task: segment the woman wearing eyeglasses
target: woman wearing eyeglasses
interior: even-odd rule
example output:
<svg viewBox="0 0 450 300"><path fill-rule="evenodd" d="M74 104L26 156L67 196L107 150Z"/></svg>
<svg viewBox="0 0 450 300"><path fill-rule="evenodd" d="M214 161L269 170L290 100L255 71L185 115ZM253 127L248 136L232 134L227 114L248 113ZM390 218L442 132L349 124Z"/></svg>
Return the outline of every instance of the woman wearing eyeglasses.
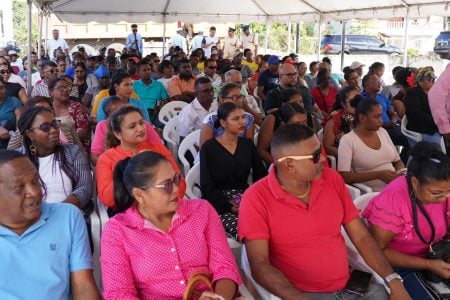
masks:
<svg viewBox="0 0 450 300"><path fill-rule="evenodd" d="M64 124L73 128L79 137L83 145L83 149L88 153L90 148L90 140L89 115L84 105L78 102L70 100L69 97L72 87L63 76L50 81L48 86L53 102L53 107L56 119L60 120Z"/></svg>
<svg viewBox="0 0 450 300"><path fill-rule="evenodd" d="M25 89L19 83L13 82L8 82L11 76L11 69L5 64L0 64L0 77L3 78L6 83L6 95L11 97L15 97L19 99L22 103L23 104L27 102L28 98Z"/></svg>
<svg viewBox="0 0 450 300"><path fill-rule="evenodd" d="M96 164L98 196L103 203L114 211L119 207L115 207L114 196L113 171L118 161L135 155L143 151L152 151L157 152L165 156L171 163L173 168L178 172L180 172L178 165L168 150L160 143L147 142L147 128L145 124L141 109L128 105L117 110L110 116L108 130L106 140L106 151L101 154L98 159ZM185 182L180 188L180 198L183 197L185 190Z"/></svg>
<svg viewBox="0 0 450 300"><path fill-rule="evenodd" d="M347 184L358 183L362 183L370 187L375 192L380 191L384 188L386 184L397 178L405 168L393 143L386 130L383 128L382 111L381 105L377 101L363 97L356 105L355 113L356 127L341 138L338 149L338 170Z"/></svg>
<svg viewBox="0 0 450 300"><path fill-rule="evenodd" d="M60 131L61 121L56 119L50 109L39 106L35 106L24 111L20 117L18 124L19 129L23 137L23 147L20 151L24 153L33 163L39 171L40 176L45 186L45 202L54 203L64 202L73 204L82 209L91 201L93 190L93 182L90 170L89 160L82 148L74 144L60 144Z"/></svg>
<svg viewBox="0 0 450 300"><path fill-rule="evenodd" d="M405 288L413 298L423 300L442 299L429 285L425 285L423 279L434 274L445 280L450 278L450 264L441 257L434 259L427 259L430 250L437 251L436 244L440 242L447 234L449 206L448 196L450 195L450 159L432 144L420 141L411 151L406 176L402 176L393 181L377 196L371 200L361 215L369 222L369 230L383 251L387 259L403 279ZM444 256L449 256L447 251Z"/></svg>
<svg viewBox="0 0 450 300"><path fill-rule="evenodd" d="M94 74L87 74L87 68L84 62L79 62L74 65L74 77L72 87L71 96L75 97L78 102L82 102L82 100L88 88L92 88L98 86L98 81ZM90 103L83 103L86 107L90 107Z"/></svg>
<svg viewBox="0 0 450 300"><path fill-rule="evenodd" d="M428 92L434 84L436 78L433 69L430 67L426 67L422 68L419 68L415 74L414 78L414 82L416 86L408 90L404 98L404 102L406 109L406 116L408 121L406 127L409 130L416 132L421 133L423 141L433 143L440 146L442 136L441 136L432 116L428 100ZM408 139L410 145L413 146L416 144L416 140Z"/></svg>
<svg viewBox="0 0 450 300"><path fill-rule="evenodd" d="M236 238L237 213L238 215L240 197L248 186L248 180L250 171L254 182L265 176L267 173L254 145L253 140L241 136L245 129L246 117L243 109L235 103L231 102L225 102L218 107L216 127L222 127L224 131L220 136L211 139L204 143L200 152L200 182L203 198L208 200L214 207L220 216L223 224L226 231L231 237Z"/></svg>
<svg viewBox="0 0 450 300"><path fill-rule="evenodd" d="M223 134L224 130L221 126L214 126L218 121L218 116L217 111L206 116L203 123L201 130L200 141L199 140L200 148L207 141L213 138L213 137L217 137ZM237 84L233 83L225 83L221 88L219 92L218 101L218 105L222 104L226 102L231 102L235 103L239 106L242 107L245 96L241 94L241 86ZM245 128L239 135L253 140L255 128L254 121L254 117L250 113L244 112L246 122L245 123Z"/></svg>
<svg viewBox="0 0 450 300"><path fill-rule="evenodd" d="M0 149L6 149L10 138L10 131L16 131L17 121L20 115L22 106L18 98L12 97L6 95L6 89L7 83L4 79L0 77Z"/></svg>
<svg viewBox="0 0 450 300"><path fill-rule="evenodd" d="M208 298L205 293L198 299L221 299L231 300L236 296L241 279L232 253L229 247L219 219L213 208L205 200L184 200L180 196L182 177L165 156L155 152L146 151L130 158L120 161L114 171L114 185L115 205L122 213L116 215L108 221L102 233L101 246L101 263L104 299L181 299L189 278L194 272L203 271L212 277L214 293Z"/></svg>

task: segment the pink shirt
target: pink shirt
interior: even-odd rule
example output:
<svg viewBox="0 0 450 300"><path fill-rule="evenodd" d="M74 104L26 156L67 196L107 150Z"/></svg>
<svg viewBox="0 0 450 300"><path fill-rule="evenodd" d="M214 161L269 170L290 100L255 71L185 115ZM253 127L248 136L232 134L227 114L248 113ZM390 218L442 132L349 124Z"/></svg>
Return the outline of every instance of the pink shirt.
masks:
<svg viewBox="0 0 450 300"><path fill-rule="evenodd" d="M98 123L96 127L94 136L91 147L91 152L97 154L101 154L105 151L105 147L107 130L108 120L103 120ZM151 124L144 120L147 131L147 141L154 143L162 143L162 142L158 134Z"/></svg>
<svg viewBox="0 0 450 300"><path fill-rule="evenodd" d="M178 209L172 220L168 233L163 232L142 217L135 206L109 220L102 234L101 245L101 264L104 295L104 300L113 299L129 300L134 299L181 299L190 275L194 272L203 270L211 274L213 282L222 279L231 279L239 285L241 281L240 275L232 253L228 245L225 233L221 222L213 207L206 200L180 200Z"/></svg>
<svg viewBox="0 0 450 300"><path fill-rule="evenodd" d="M372 199L367 206L362 215L371 225L375 225L385 230L395 233L396 235L388 245L388 247L406 254L425 258L429 246L422 243L415 231L413 225L412 207L407 185L406 178L403 176L396 179L386 186L386 188L377 196ZM434 242L438 241L446 234L447 220L444 216L445 206L445 202L437 204L428 204L423 206L433 222L436 231ZM419 229L424 239L427 241L431 238L431 229L426 219L417 207Z"/></svg>
<svg viewBox="0 0 450 300"><path fill-rule="evenodd" d="M450 133L450 68L450 64L448 64L446 68L439 78L434 84L428 93L429 104L432 115L435 123L438 128L440 133L443 134Z"/></svg>

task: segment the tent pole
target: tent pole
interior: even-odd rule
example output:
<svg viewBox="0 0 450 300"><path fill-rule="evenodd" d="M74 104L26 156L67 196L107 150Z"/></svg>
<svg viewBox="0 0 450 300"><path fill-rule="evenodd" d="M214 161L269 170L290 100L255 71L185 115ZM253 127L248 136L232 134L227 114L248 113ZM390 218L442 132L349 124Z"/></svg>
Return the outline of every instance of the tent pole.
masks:
<svg viewBox="0 0 450 300"><path fill-rule="evenodd" d="M322 14L320 14L319 17L319 23L318 36L317 53L317 61L321 60L320 59L321 40L322 38Z"/></svg>
<svg viewBox="0 0 450 300"><path fill-rule="evenodd" d="M346 27L347 21L342 21L342 28L341 41L341 45L340 62L340 70L342 71L344 67L344 54L346 35Z"/></svg>
<svg viewBox="0 0 450 300"><path fill-rule="evenodd" d="M43 11L41 10L38 15L39 34L38 37L38 48L37 52L38 56L38 59L41 59L41 52L42 40L43 22Z"/></svg>
<svg viewBox="0 0 450 300"><path fill-rule="evenodd" d="M166 48L166 13L164 13L163 20L163 42L162 57L163 57L164 57ZM162 58L160 58L162 59L164 58Z"/></svg>
<svg viewBox="0 0 450 300"><path fill-rule="evenodd" d="M28 18L27 23L28 35L27 40L28 46L27 59L29 63L29 67L27 70L27 94L31 96L32 81L31 83L32 72L31 74L32 69L31 62L32 42L32 0L28 0L27 2L28 6Z"/></svg>
<svg viewBox="0 0 450 300"><path fill-rule="evenodd" d="M288 34L287 49L288 55L291 51L291 38L292 28L292 24L290 20L290 19L289 17L288 26Z"/></svg>
<svg viewBox="0 0 450 300"><path fill-rule="evenodd" d="M409 15L410 9L408 6L406 16L404 20L404 26L405 30L404 35L404 46L403 63L403 67L407 67L408 61L408 55L407 51L408 47L409 26Z"/></svg>
<svg viewBox="0 0 450 300"><path fill-rule="evenodd" d="M47 43L48 39L49 21L49 13L47 13L46 16L46 22L45 33L44 40L45 50L47 54L48 55L47 51L48 51ZM51 57L54 55L52 54L48 56L50 56Z"/></svg>
<svg viewBox="0 0 450 300"><path fill-rule="evenodd" d="M298 54L299 52L300 32L300 23L296 23L296 28L295 45L295 53Z"/></svg>
<svg viewBox="0 0 450 300"><path fill-rule="evenodd" d="M271 21L270 23L268 19L266 21L266 28L265 45L265 49L264 54L267 54L268 53L269 41L271 25Z"/></svg>

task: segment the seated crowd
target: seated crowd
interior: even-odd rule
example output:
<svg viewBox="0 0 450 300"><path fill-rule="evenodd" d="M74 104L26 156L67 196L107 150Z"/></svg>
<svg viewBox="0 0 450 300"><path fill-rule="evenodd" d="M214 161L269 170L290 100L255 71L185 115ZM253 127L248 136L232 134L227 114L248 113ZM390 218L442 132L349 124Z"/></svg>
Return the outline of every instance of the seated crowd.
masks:
<svg viewBox="0 0 450 300"><path fill-rule="evenodd" d="M384 64L375 61L364 75L362 63L356 61L344 69L343 75L333 72L330 58L308 64L292 54L281 59L274 55L257 55L250 49L233 49L226 58L221 48L213 45L206 53L204 47L193 50L190 56L179 47L172 47L161 61L155 52L142 58L133 51L117 57L113 48L93 58L78 50L70 58L56 49L52 59L23 58L23 67L33 69L32 82L25 82L8 55L0 55L0 254L0 269L9 275L0 278L0 299L181 299L198 273L205 273L212 286L199 288L200 300L240 298L240 286L244 281L253 294L255 289L240 271L228 242L244 243L253 280L268 292L283 299L439 299L439 291L428 283L450 279L450 252L440 257L432 256L447 234L450 187L450 158L444 153L450 138L450 124L446 102L450 91L450 64L437 81L432 67L392 69L395 83L388 85L383 80ZM175 145L189 142L189 135L198 134L194 156L189 158L191 170L200 169L195 178L203 199L187 199L192 185L181 170L178 152L167 149L162 132L170 127L159 118L159 112L176 101L183 102L180 110L173 112ZM353 276L342 231L347 234L368 266L384 280L384 285L370 281L359 296L351 291ZM89 218L99 207L106 206L109 221L102 226L100 257L102 292L98 290L92 271L94 246ZM361 211L357 209L348 191L348 187L377 193Z"/></svg>

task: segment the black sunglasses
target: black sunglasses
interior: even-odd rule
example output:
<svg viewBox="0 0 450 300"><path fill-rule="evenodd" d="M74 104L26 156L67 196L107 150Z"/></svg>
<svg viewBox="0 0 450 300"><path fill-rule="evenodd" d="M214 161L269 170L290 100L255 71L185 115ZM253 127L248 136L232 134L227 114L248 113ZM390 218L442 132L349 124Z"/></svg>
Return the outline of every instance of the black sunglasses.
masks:
<svg viewBox="0 0 450 300"><path fill-rule="evenodd" d="M59 129L61 126L61 120L56 120L56 119L51 122L52 123L46 122L43 123L37 127L33 128L30 128L30 130L39 129L43 131L44 132L48 133L51 129L52 127L55 129Z"/></svg>
<svg viewBox="0 0 450 300"><path fill-rule="evenodd" d="M0 70L0 74L5 75L3 74L8 74L11 72L8 70Z"/></svg>
<svg viewBox="0 0 450 300"><path fill-rule="evenodd" d="M152 185L146 187L142 187L141 189L154 188L160 188L164 190L168 195L172 194L173 190L173 186L174 184L178 186L181 184L183 177L181 173L176 173L172 179L169 179L165 181L160 184Z"/></svg>

